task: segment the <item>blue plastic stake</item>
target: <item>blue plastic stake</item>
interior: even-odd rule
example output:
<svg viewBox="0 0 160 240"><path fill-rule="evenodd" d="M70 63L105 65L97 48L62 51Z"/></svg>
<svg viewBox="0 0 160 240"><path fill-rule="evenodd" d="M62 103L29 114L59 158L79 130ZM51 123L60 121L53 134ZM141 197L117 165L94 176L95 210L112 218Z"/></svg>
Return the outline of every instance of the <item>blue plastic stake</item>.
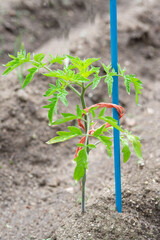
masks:
<svg viewBox="0 0 160 240"><path fill-rule="evenodd" d="M122 211L122 207L121 190L121 175L120 156L120 135L119 130L118 130L114 128L113 132L114 134L114 157L115 177L115 188L116 204L116 208L119 213L123 212ZM111 61L112 67L118 74L118 53L117 34L117 0L110 0L110 17L111 45ZM115 76L114 79L113 85L112 102L115 104L119 105L118 83L118 77ZM113 109L113 118L117 120L119 125L119 115L116 109Z"/></svg>

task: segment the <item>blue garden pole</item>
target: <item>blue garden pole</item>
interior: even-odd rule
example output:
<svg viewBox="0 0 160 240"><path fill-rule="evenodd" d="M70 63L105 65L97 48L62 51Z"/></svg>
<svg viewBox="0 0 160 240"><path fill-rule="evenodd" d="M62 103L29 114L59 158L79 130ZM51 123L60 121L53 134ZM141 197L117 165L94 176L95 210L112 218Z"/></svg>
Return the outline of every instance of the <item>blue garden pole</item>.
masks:
<svg viewBox="0 0 160 240"><path fill-rule="evenodd" d="M116 207L117 211L121 213L122 212L122 208L121 189L121 175L120 156L120 135L119 130L118 130L114 128L113 132L114 136L114 157L115 177L115 189L116 203ZM117 33L117 0L110 0L110 22L111 42L111 63L112 67L118 74L118 52ZM113 78L114 82L113 83L113 87L112 102L115 104L119 105L118 83L118 78L119 77L115 76ZM119 115L116 109L113 109L113 118L117 120L119 125Z"/></svg>

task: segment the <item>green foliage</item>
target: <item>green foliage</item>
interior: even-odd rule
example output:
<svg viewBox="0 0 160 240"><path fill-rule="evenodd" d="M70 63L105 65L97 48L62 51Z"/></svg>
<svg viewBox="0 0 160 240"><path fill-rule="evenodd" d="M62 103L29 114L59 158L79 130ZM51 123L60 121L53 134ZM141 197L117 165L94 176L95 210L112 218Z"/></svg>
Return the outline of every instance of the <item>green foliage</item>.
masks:
<svg viewBox="0 0 160 240"><path fill-rule="evenodd" d="M111 158L112 154L112 148L111 150L112 143L111 139L113 138L106 136L98 136L98 138L105 146L108 152L108 154Z"/></svg>
<svg viewBox="0 0 160 240"><path fill-rule="evenodd" d="M14 46L14 56L16 56L18 50L19 51L24 51L24 45L22 41L22 38L21 33L16 39ZM24 78L23 74L24 76L23 68L23 64L18 68L17 69L17 76L21 86L23 85Z"/></svg>
<svg viewBox="0 0 160 240"><path fill-rule="evenodd" d="M88 169L88 167L87 152L85 148L83 149L81 149L78 154L78 155L74 160L76 163L77 164L74 172L74 178L77 182L78 181L83 177L85 173L85 169Z"/></svg>
<svg viewBox="0 0 160 240"><path fill-rule="evenodd" d="M60 63L58 64L62 65L64 60L64 59L67 57L63 56L62 57L57 55L55 58L52 54L49 54L49 57L50 55L49 61L51 65L55 63Z"/></svg>
<svg viewBox="0 0 160 240"><path fill-rule="evenodd" d="M105 125L102 125L101 127L96 130L93 134L94 137L99 137L102 133L103 135L104 128L105 130Z"/></svg>
<svg viewBox="0 0 160 240"><path fill-rule="evenodd" d="M130 148L129 145L130 142L132 144L134 151L138 158L141 160L143 159L141 149L141 145L139 137L138 137L134 135L132 135L132 133L127 131L126 129L120 139L123 147L122 151L123 155L123 161L124 163L127 162L131 154ZM129 142L128 141L129 139Z"/></svg>
<svg viewBox="0 0 160 240"><path fill-rule="evenodd" d="M106 82L108 86L108 91L110 97L112 94L113 79L113 76L117 76L117 74L113 68L111 71L111 65L105 66L103 63L102 65L104 69L104 70L107 74L105 78L105 82Z"/></svg>
<svg viewBox="0 0 160 240"><path fill-rule="evenodd" d="M69 139L73 138L77 136L81 136L82 135L82 131L78 128L73 126L69 126L68 128L70 132L60 131L57 132L58 135L60 135L56 137L51 139L46 143L48 144L52 144L65 141Z"/></svg>
<svg viewBox="0 0 160 240"><path fill-rule="evenodd" d="M57 114L57 108L58 98L57 94L54 94L54 97L48 100L48 101L52 102L49 104L42 107L45 108L49 108L48 112L48 116L50 124L52 124L52 120L54 112Z"/></svg>
<svg viewBox="0 0 160 240"><path fill-rule="evenodd" d="M122 146L123 146L122 150L123 156L123 161L124 163L127 162L131 154L131 153L128 142L127 140L121 137L120 139L121 139Z"/></svg>
<svg viewBox="0 0 160 240"><path fill-rule="evenodd" d="M133 75L125 75L125 69L122 70L119 65L119 73L116 73L114 69L111 68L111 64L107 66L102 63L102 66L105 72L105 75L100 75L100 67L93 66L94 63L100 60L100 58L90 58L82 60L80 58L67 55L54 57L50 53L49 64L45 59L45 54L41 53L32 56L23 49L17 53L17 57L9 55L12 60L5 65L6 69L2 75L6 75L18 67L26 63L32 65L28 69L28 74L25 79L22 87L24 88L33 80L35 75L41 68L41 73L52 80L52 83L49 83L49 87L43 95L48 98L49 103L43 107L48 109L48 113L49 123L51 126L63 124L73 120L81 119L81 125L78 120L80 127L68 126L68 131L58 131L57 136L49 140L46 144L51 144L60 143L75 137L81 137L83 141L82 141L76 145L81 148L78 153L78 154L74 160L76 164L74 175L74 179L78 181L83 178L82 183L85 184L85 179L86 169L88 169L88 155L91 150L96 148L97 144L102 143L106 148L110 158L112 155L112 144L113 136L112 129L115 128L119 130L121 134L122 151L123 157L123 162L127 162L131 154L131 151L129 145L131 144L138 158L142 160L142 156L140 139L118 125L117 121L111 117L105 115L107 110L106 107L102 108L98 114L96 114L97 109L100 106L94 106L86 110L85 99L86 90L91 86L94 90L103 78L108 87L108 93L111 97L114 78L115 76L123 78L127 93L130 94L130 86L132 82L135 89L136 102L138 105L138 98L141 93L142 87L142 82ZM70 91L77 95L83 108L78 105L76 106L75 113L61 113L63 118L59 118L53 121L53 115L57 113L58 104L60 100L67 108L68 104L67 97ZM60 68L56 70L52 70L51 66L56 63L60 64ZM104 123L94 131L95 125L99 121ZM69 60L69 65L63 65L64 61L67 57ZM90 138L97 142L90 143ZM83 192L84 192L84 187L82 184ZM111 127L107 128L108 126L111 125Z"/></svg>
<svg viewBox="0 0 160 240"><path fill-rule="evenodd" d="M29 52L26 56L26 52L25 50L21 50L21 51L17 53L17 57L13 56L14 55L9 55L9 57L13 59L14 60L12 60L5 65L6 68L7 66L7 69L3 72L3 76L7 75L12 71L21 65L25 63L30 61L30 54Z"/></svg>
<svg viewBox="0 0 160 240"><path fill-rule="evenodd" d="M130 132L126 131L126 135L129 141L131 142L135 152L137 156L141 161L143 157L142 156L141 147L140 138L136 136L131 134Z"/></svg>
<svg viewBox="0 0 160 240"><path fill-rule="evenodd" d="M130 83L133 83L135 90L135 94L136 104L138 104L139 96L141 93L142 88L143 90L142 84L143 84L139 79L135 77L136 76L132 74L130 75L125 75L125 71L127 70L124 69L122 70L119 64L118 67L120 75L119 76L124 78L124 85L125 83L127 93L130 94Z"/></svg>
<svg viewBox="0 0 160 240"><path fill-rule="evenodd" d="M68 113L70 114L64 114L66 113L62 114L63 118L59 119L58 119L50 124L52 125L56 125L63 124L63 123L77 119L79 118L75 115L73 114Z"/></svg>

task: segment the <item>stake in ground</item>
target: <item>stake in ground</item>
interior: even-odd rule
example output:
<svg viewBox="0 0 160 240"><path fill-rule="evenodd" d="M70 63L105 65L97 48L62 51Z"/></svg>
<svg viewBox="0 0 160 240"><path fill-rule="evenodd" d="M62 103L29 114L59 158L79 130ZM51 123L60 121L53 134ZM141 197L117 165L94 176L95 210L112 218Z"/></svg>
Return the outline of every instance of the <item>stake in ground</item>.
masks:
<svg viewBox="0 0 160 240"><path fill-rule="evenodd" d="M78 120L78 127L72 126L68 126L68 131L58 131L57 136L49 140L46 144L53 144L65 141L75 137L82 138L77 145L77 150L74 158L75 168L73 176L76 182L82 180L82 212L85 212L85 193L86 175L88 167L88 158L89 152L97 147L97 145L101 143L105 145L110 158L112 154L113 127L119 130L121 134L120 139L122 145L123 163L127 162L131 154L130 145L131 144L137 156L141 161L142 157L140 139L125 129L123 129L118 125L116 120L111 117L106 115L107 108L116 108L119 114L120 119L124 114L124 109L120 106L109 103L98 103L89 107L86 107L85 98L85 94L87 90L95 89L103 80L107 84L109 97L112 95L113 76L118 76L122 78L126 87L127 94L130 94L130 85L133 84L135 91L135 97L137 105L138 103L138 98L141 93L142 87L142 82L133 75L126 75L124 70L119 65L119 74L112 70L110 65L107 66L102 63L102 68L104 69L105 75L100 75L100 67L93 66L92 64L100 60L100 58L90 58L82 60L77 57L69 56L71 55L53 57L50 53L49 63L43 61L45 56L43 53L37 54L32 57L30 53L26 54L26 51L22 50L15 56L9 55L12 60L5 65L6 69L2 75L6 75L18 67L25 63L30 63L33 67L28 69L29 74L25 78L22 88L25 88L32 80L37 72L41 69L43 75L52 79L53 83L49 83L49 89L45 92L44 97L51 97L48 99L49 104L43 107L48 109L49 126L59 125L74 120ZM66 107L68 106L67 97L71 92L79 97L80 105L75 106L76 110L76 114L70 113L61 113L62 117L53 122L53 114L57 114L57 110L58 102L61 101ZM59 69L52 71L51 66L56 63L57 63L63 66ZM64 65L64 61L67 57L69 60L69 65ZM96 128L95 125L101 123L102 125ZM97 111L101 108L100 112Z"/></svg>

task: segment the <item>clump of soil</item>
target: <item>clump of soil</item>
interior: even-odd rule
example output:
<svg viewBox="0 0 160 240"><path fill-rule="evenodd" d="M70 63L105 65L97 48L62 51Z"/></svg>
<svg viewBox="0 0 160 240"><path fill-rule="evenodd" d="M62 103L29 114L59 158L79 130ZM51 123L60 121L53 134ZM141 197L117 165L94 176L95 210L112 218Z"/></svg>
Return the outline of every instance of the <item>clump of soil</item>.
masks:
<svg viewBox="0 0 160 240"><path fill-rule="evenodd" d="M104 192L99 196L88 204L87 209L85 214L79 214L79 209L77 208L71 211L70 215L68 215L67 220L63 221L60 228L59 228L51 239L65 239L67 240L72 239L81 240L90 239L94 240L99 239L99 240L116 239L134 240L135 239L151 239L158 240L160 237L160 204L159 197L160 191L157 196L157 188L159 184L155 183L150 186L143 186L138 184L133 187L123 186L124 189L122 193L123 213L118 213L115 211L114 196L113 191L111 194L110 190Z"/></svg>

